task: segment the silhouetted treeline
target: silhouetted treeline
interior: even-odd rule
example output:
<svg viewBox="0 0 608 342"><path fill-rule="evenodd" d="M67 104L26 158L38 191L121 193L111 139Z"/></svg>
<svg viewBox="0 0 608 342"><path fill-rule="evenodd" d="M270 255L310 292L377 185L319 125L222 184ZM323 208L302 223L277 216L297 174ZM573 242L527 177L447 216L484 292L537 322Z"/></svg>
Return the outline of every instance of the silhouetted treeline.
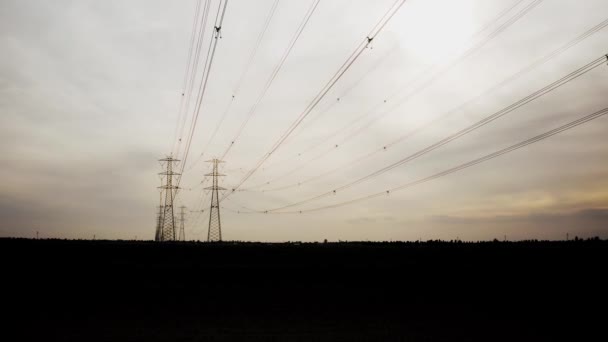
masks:
<svg viewBox="0 0 608 342"><path fill-rule="evenodd" d="M317 245L321 244L326 245L365 245L369 246L394 245L430 245L453 244L481 245L486 244L504 243L513 244L547 244L570 243L599 242L606 241L597 236L584 238L580 238L576 236L569 240L540 240L536 239L514 240L499 239L487 240L443 240L439 239L404 241L400 240L380 241L346 241L348 240L330 241L326 240L322 242L316 241L311 242L307 241L266 242L247 241L233 240L217 242L210 242L198 240L180 241L174 241L162 242L166 244L189 245L193 244L214 245L263 245L267 246L278 245ZM5 237L0 240L12 240L27 241L31 240L40 241L77 241L101 243L158 243L152 240L104 239L78 239L56 238L42 238L38 239L28 238L17 238Z"/></svg>

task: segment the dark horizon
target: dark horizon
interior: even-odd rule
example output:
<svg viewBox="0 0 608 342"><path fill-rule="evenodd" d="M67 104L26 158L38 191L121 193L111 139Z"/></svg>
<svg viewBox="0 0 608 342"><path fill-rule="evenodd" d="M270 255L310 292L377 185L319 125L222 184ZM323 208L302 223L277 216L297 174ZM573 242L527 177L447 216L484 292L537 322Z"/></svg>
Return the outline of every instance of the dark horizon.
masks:
<svg viewBox="0 0 608 342"><path fill-rule="evenodd" d="M568 239L545 240L537 239L512 240L495 238L491 240L464 240L460 239L446 240L437 239L423 240L343 240L300 241L296 240L290 241L259 241L227 240L215 241L197 240L175 241L165 241L165 243L176 244L265 244L273 245L288 244L384 244L423 244L427 243L466 244L505 243L532 243L537 242L541 243L564 242L606 241L608 241L608 239L602 239L598 236L585 237L573 236ZM74 239L55 237L51 237L47 238L43 237L36 238L16 237L0 237L0 240L53 241L60 241L111 242L135 242L158 243L153 239L104 239L100 238L84 239L85 238Z"/></svg>
<svg viewBox="0 0 608 342"><path fill-rule="evenodd" d="M155 242L0 239L0 257L6 260L1 288L6 295L3 308L11 313L2 335L11 340L30 341L140 341L144 342L179 341L291 341L295 342L358 341L526 341L597 340L604 336L605 324L601 311L607 304L604 282L605 261L608 257L608 241L443 243L320 243L300 244Z"/></svg>

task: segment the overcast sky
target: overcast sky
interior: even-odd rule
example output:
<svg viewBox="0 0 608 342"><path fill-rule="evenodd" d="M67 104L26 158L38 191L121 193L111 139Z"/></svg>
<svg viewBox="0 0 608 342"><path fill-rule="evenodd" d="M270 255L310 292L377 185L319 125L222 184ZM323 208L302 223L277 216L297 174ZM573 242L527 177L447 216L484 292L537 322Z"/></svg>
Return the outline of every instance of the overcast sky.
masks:
<svg viewBox="0 0 608 342"><path fill-rule="evenodd" d="M496 16L516 4L517 0L409 0L288 140L242 187L251 191L239 191L222 203L223 239L281 241L337 240L496 239L562 239L569 235L608 237L608 117L603 117L543 141L457 173L380 197L336 208L301 214L237 214L244 207L262 211L287 205L333 189L397 161L509 105L608 52L608 27L491 92L487 91L540 58L546 56L608 18L607 0L545 0L467 57L462 54L534 1L524 0L494 23ZM196 1L67 1L1 0L0 5L0 209L0 236L40 237L153 239L161 168L157 160L172 151ZM313 0L281 0L222 125L210 145L205 146L232 97L274 0L230 0L196 129L177 204L196 210L208 203L209 194L198 185L210 166L203 161L221 154L235 136ZM394 1L321 0L290 55L227 157L221 185L230 188L261 158L299 115ZM556 90L463 137L394 170L327 197L288 210L304 210L342 202L420 179L537 135L608 106L608 65L602 65ZM263 191L300 182L344 165L389 143L417 127L481 95L463 109L398 144L305 184L275 191ZM188 213L187 239L205 239L208 215ZM337 130L368 111L370 115L342 131ZM430 70L446 70L428 82ZM399 103L413 88L419 90ZM210 8L217 11L218 1L213 0Z"/></svg>

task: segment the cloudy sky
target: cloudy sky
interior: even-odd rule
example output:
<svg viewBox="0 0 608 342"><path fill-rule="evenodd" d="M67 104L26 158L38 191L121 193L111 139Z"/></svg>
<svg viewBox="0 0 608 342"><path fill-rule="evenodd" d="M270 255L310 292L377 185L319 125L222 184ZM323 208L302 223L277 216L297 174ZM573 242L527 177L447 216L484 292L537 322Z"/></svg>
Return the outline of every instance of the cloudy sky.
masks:
<svg viewBox="0 0 608 342"><path fill-rule="evenodd" d="M606 63L479 129L406 164L332 195L268 214L236 213L279 208L319 195L367 175L408 156L504 108L608 53L608 28L599 30L567 49L560 49L608 18L608 3L604 0L460 0L409 0L279 149L235 193L222 202L223 239L265 241L443 239L562 239L567 235L608 237L608 118L604 116L556 136L476 166L387 195L334 208L298 214L280 212L304 211L350 200L412 182L520 142L608 106L608 67ZM0 5L0 212L0 236L40 237L153 239L161 158L173 149L196 1L67 1L1 0ZM222 155L255 104L313 1L280 0L259 47L256 42L275 0L230 0L188 157L177 203L196 211L208 205L209 193L200 184L210 165L203 161ZM225 159L221 185L231 189L280 138L395 1L321 0L280 70ZM187 239L205 239L208 215L188 212ZM428 127L379 153L373 152L429 122ZM200 51L205 55L212 30L209 26ZM210 20L214 20L219 1L212 0ZM214 138L208 143L223 114L227 113ZM187 131L193 108L185 113ZM257 51L247 69L249 58L256 45ZM201 66L194 80L199 83Z"/></svg>

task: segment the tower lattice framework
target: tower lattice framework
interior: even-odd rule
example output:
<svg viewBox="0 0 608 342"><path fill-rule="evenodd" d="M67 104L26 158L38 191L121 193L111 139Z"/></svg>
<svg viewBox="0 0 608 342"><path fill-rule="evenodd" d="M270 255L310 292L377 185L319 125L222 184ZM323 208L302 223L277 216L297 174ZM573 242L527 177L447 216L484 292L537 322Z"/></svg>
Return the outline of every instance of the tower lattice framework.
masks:
<svg viewBox="0 0 608 342"><path fill-rule="evenodd" d="M180 174L173 171L174 164L180 161L170 156L170 157L158 160L162 163L165 163L166 171L158 173L165 178L165 184L160 187L164 194L164 203L162 206L162 214L160 227L160 231L158 235L157 241L176 241L176 230L174 210L174 206L173 204L178 187L173 184L173 177Z"/></svg>
<svg viewBox="0 0 608 342"><path fill-rule="evenodd" d="M183 205L179 207L180 209L180 225L179 230L178 241L185 241L185 209L188 208Z"/></svg>
<svg viewBox="0 0 608 342"><path fill-rule="evenodd" d="M163 206L161 205L158 206L158 211L156 221L155 240L156 241L160 241L160 237L162 229L161 230L162 224Z"/></svg>
<svg viewBox="0 0 608 342"><path fill-rule="evenodd" d="M223 163L223 161L217 159L213 159L206 162L213 163L213 171L205 176L212 176L212 186L206 188L204 189L211 190L211 196L210 211L208 233L208 237L207 241L211 242L214 241L222 241L221 222L219 200L219 190L225 190L225 188L220 187L218 180L220 179L218 178L225 175L218 173L218 167L219 163Z"/></svg>

